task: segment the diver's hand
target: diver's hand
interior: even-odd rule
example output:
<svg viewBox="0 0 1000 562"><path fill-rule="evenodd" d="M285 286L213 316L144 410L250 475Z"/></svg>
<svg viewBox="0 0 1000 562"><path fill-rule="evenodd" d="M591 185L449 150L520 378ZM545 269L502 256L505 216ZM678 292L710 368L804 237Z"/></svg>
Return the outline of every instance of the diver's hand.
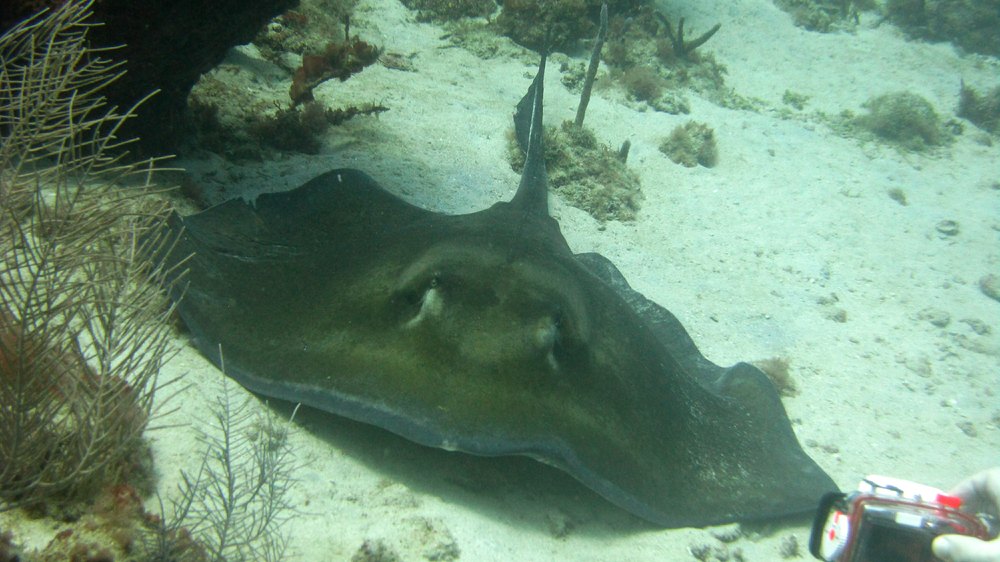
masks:
<svg viewBox="0 0 1000 562"><path fill-rule="evenodd" d="M957 485L950 493L963 498L963 511L975 513L988 513L996 517L1000 514L1000 466L976 474ZM932 546L934 555L946 562L1000 562L1000 536L989 542L972 537L952 534L939 536L934 541Z"/></svg>

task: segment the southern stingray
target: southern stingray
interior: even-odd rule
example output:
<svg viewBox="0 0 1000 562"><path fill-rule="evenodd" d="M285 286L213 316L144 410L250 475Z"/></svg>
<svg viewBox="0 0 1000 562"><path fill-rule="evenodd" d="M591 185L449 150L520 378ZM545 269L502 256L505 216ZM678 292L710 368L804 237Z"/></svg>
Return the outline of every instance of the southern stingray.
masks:
<svg viewBox="0 0 1000 562"><path fill-rule="evenodd" d="M542 157L543 58L537 76L515 113L515 134L527 154L521 182L513 199L470 214L446 216L403 202L361 171L338 168L288 192L262 195L250 203L235 199L188 217L173 216L171 227L180 239L173 256L193 254L179 311L200 350L218 365L221 346L227 374L254 392L306 405L379 426L421 444L480 455L526 455L563 470L616 505L663 527L697 526L807 512L835 483L801 450L774 387L763 373L745 362L723 369L704 358L675 316L632 289L611 261L595 253L573 254L548 210L545 166Z"/></svg>

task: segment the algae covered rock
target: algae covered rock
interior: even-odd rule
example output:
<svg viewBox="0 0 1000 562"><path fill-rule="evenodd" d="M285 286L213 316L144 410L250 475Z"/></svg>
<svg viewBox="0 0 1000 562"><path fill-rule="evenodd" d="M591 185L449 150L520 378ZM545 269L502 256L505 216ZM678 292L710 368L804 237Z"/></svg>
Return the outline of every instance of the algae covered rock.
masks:
<svg viewBox="0 0 1000 562"><path fill-rule="evenodd" d="M545 157L549 187L560 194L569 204L586 211L598 221L616 220L623 221L634 220L639 209L642 196L638 175L627 167L620 153L599 142L589 128L576 126L572 121L565 121L560 128L549 127L544 130ZM516 142L511 138L510 149L511 166L519 172L524 166L524 155L518 147Z"/></svg>
<svg viewBox="0 0 1000 562"><path fill-rule="evenodd" d="M876 7L874 0L775 0L775 5L791 15L795 24L811 31L830 32L846 29L851 29L857 25L860 11L871 10Z"/></svg>
<svg viewBox="0 0 1000 562"><path fill-rule="evenodd" d="M718 155L713 130L705 124L695 121L690 121L685 124L675 128L669 136L659 145L659 150L669 157L673 162L689 167L694 167L700 165L706 167L713 167L717 162Z"/></svg>
<svg viewBox="0 0 1000 562"><path fill-rule="evenodd" d="M418 11L418 20L423 21L439 20L446 21L469 17L484 17L494 12L497 6L495 0L401 0L403 5L410 9Z"/></svg>
<svg viewBox="0 0 1000 562"><path fill-rule="evenodd" d="M886 16L912 36L926 39L950 41L966 50L1000 57L1000 0L888 0L885 7Z"/></svg>
<svg viewBox="0 0 1000 562"><path fill-rule="evenodd" d="M931 103L921 96L908 92L895 92L871 98L863 105L870 113L854 118L854 124L893 144L905 149L918 151L945 144L948 138L937 113Z"/></svg>
<svg viewBox="0 0 1000 562"><path fill-rule="evenodd" d="M620 79L630 96L634 99L652 103L659 99L668 85L667 81L660 75L654 67L646 65L630 67L622 72Z"/></svg>
<svg viewBox="0 0 1000 562"><path fill-rule="evenodd" d="M646 0L549 0L542 2L535 0L502 0L502 10L495 22L501 34L508 36L520 45L533 49L546 48L550 50L563 51L573 48L579 40L591 40L596 30L602 2L607 1L609 12L614 16L633 16L637 8L647 3Z"/></svg>
<svg viewBox="0 0 1000 562"><path fill-rule="evenodd" d="M1000 133L1000 86L995 87L984 94L980 94L972 88L967 86L963 83L961 88L959 104L957 112L958 116L967 119L981 129L993 133Z"/></svg>
<svg viewBox="0 0 1000 562"><path fill-rule="evenodd" d="M559 0L551 2L538 2L534 0L504 0L503 10L496 20L499 31L521 45L534 49L541 49L549 46L555 50L565 50L577 40L592 35L595 27L588 17L586 0Z"/></svg>

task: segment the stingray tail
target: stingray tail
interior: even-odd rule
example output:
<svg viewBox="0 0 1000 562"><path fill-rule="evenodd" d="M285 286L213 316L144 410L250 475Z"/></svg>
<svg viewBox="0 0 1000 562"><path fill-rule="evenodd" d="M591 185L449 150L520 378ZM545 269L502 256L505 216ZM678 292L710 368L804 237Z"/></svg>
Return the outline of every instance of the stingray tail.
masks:
<svg viewBox="0 0 1000 562"><path fill-rule="evenodd" d="M525 162L519 187L511 203L529 211L548 216L547 192L547 175L544 159L542 107L543 103L544 77L547 53L542 52L538 71L526 94L517 105L514 116L515 134L519 146L526 154Z"/></svg>

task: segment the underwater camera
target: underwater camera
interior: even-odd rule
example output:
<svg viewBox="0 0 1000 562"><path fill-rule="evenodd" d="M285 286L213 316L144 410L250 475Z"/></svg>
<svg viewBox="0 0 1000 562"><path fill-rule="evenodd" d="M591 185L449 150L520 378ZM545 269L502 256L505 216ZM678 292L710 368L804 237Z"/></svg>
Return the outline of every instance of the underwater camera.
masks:
<svg viewBox="0 0 1000 562"><path fill-rule="evenodd" d="M963 500L935 488L900 479L871 475L862 480L856 491L849 494L829 493L822 498L811 533L809 548L815 558L832 562L934 562L938 560L932 553L931 544L935 537L942 534L961 534L988 540L991 534L991 522L988 518L959 511Z"/></svg>

